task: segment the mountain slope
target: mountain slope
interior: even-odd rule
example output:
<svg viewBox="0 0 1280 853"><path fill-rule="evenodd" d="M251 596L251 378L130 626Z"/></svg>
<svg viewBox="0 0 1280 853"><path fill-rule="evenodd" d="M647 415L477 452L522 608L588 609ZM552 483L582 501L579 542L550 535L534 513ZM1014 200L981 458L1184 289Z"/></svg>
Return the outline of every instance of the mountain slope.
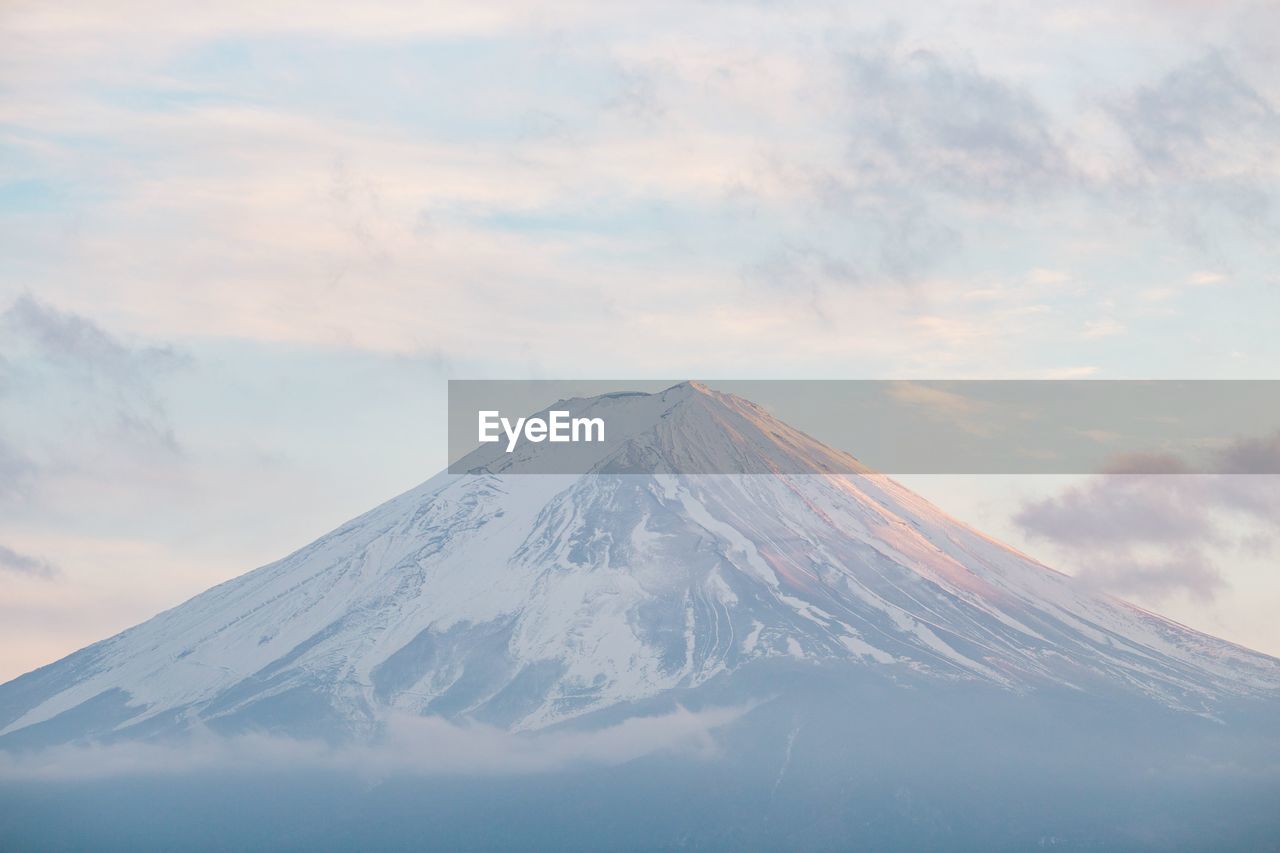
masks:
<svg viewBox="0 0 1280 853"><path fill-rule="evenodd" d="M1231 697L1274 697L1280 689L1280 662L1085 590L1077 583L955 521L890 479L857 471L856 462L781 423L751 402L685 383L654 395L609 395L564 403L576 414L609 412L612 442L592 449L592 474L503 474L512 459L489 444L464 461L465 474L441 474L279 561L223 584L151 620L0 687L0 746L148 736L206 726L224 732L263 728L299 735L372 734L391 711L476 719L518 730L535 729L716 680L758 661L853 668L912 683L977 682L1020 693L1047 687L1140 697L1207 716ZM536 470L543 444L521 448L523 470ZM830 472L761 475L757 470Z"/></svg>

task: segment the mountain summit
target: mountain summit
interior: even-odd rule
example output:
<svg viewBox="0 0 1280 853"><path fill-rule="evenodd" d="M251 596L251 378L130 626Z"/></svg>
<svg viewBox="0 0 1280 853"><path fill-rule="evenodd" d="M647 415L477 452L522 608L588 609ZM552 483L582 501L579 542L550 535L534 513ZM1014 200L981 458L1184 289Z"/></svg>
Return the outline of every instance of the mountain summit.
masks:
<svg viewBox="0 0 1280 853"><path fill-rule="evenodd" d="M357 737L375 733L391 712L480 721L518 731L540 729L707 688L723 699L765 699L774 688L744 676L766 666L793 672L845 672L918 691L934 685L982 685L1013 696L1045 691L1130 698L1210 717L1233 699L1274 699L1280 689L1280 662L1099 594L958 522L889 478L858 470L855 460L788 426L751 402L689 382L655 394L614 394L561 402L576 414L609 414L609 442L573 451L594 454L582 475L505 473L514 462L533 472L549 445L522 445L514 455L488 444L442 473L281 560L226 582L137 626L0 687L0 748L162 736L200 727L228 733L265 729L295 736Z"/></svg>

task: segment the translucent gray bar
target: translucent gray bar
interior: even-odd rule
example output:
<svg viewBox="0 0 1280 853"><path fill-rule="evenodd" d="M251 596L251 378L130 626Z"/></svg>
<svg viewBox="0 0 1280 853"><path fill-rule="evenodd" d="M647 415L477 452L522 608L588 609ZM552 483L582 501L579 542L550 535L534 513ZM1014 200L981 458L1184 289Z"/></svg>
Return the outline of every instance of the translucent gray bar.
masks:
<svg viewBox="0 0 1280 853"><path fill-rule="evenodd" d="M653 380L450 380L449 385L449 459L451 472L484 471L505 474L604 472L694 474L884 473L889 474L1280 473L1280 382L1268 380L1040 380L1013 381L739 380L692 382ZM518 433L514 448L500 426L495 428L500 441L479 442L481 411L497 412L513 426L521 416L550 420L550 412L561 412L560 437L568 436L570 419L603 421L603 441L594 441L584 423L577 440L535 440L538 434Z"/></svg>

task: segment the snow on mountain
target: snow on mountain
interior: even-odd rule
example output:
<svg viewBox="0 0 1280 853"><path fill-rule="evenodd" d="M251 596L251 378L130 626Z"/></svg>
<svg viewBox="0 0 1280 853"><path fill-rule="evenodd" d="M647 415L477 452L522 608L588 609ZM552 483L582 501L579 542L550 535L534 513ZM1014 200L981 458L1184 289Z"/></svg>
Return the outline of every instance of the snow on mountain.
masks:
<svg viewBox="0 0 1280 853"><path fill-rule="evenodd" d="M516 730L537 729L605 708L699 685L758 660L790 660L797 666L849 666L900 678L985 682L1013 692L1048 685L1146 696L1171 707L1209 715L1224 697L1278 695L1280 662L1105 597L958 522L889 478L862 471L855 461L782 423L748 401L687 382L657 394L619 394L563 402L575 414L609 413L609 442L591 445L524 444L513 454L487 444L463 461L464 474L442 473L281 560L229 581L126 631L0 687L0 745L145 736L205 726L224 732L263 727L295 734L374 731L391 710L480 720ZM502 473L517 461L523 471L538 470L541 453L585 453L589 475Z"/></svg>

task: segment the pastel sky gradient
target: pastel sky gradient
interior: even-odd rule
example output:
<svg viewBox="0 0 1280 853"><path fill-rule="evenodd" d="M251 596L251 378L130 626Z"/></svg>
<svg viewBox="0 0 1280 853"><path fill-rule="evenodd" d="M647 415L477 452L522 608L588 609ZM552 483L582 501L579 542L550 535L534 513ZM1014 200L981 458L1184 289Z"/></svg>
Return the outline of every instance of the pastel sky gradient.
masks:
<svg viewBox="0 0 1280 853"><path fill-rule="evenodd" d="M11 677L143 619L217 582L274 559L444 467L444 386L447 377L958 378L1280 378L1280 253L1280 6L1271 2L853 3L262 3L14 2L0 6L0 679ZM1221 523L1168 557L1156 583L1098 575L1116 591L1202 629L1280 654L1273 522L1210 504ZM910 483L964 517L1067 570L1098 573L1092 559L1037 536L1035 508L1093 484L992 480ZM1183 508L1194 498L1179 492L1148 503Z"/></svg>

